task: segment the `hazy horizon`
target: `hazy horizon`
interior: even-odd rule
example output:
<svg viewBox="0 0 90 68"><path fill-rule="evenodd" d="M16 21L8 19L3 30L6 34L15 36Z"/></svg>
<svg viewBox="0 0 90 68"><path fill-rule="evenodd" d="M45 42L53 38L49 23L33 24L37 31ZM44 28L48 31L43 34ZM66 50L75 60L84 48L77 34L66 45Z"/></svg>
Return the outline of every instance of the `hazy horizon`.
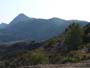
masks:
<svg viewBox="0 0 90 68"><path fill-rule="evenodd" d="M89 10L90 3L89 5L90 0L0 0L0 23L4 22L5 23L10 23L13 19L14 18L19 14L22 13L30 17L37 18L42 18L46 19L56 17L68 20L74 19L81 20L90 21L90 14L89 16L90 8Z"/></svg>

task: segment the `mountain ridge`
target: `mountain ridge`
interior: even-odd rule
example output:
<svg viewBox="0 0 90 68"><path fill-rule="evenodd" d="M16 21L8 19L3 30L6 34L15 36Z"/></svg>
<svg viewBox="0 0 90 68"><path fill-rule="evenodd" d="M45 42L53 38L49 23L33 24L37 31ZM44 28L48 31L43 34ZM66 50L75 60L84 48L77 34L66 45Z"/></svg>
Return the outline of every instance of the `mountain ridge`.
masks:
<svg viewBox="0 0 90 68"><path fill-rule="evenodd" d="M26 39L30 40L34 40L38 41L45 40L49 39L55 36L57 36L63 32L64 32L65 29L72 23L74 23L72 21L68 20L61 19L54 17L50 19L42 19L38 18L40 19L36 18L30 18L24 14L19 14L19 15L15 17L7 27L3 29L0 29L0 41L8 42L9 41L13 41L24 40L28 40ZM84 26L90 22L80 21L78 22L82 25L80 26Z"/></svg>

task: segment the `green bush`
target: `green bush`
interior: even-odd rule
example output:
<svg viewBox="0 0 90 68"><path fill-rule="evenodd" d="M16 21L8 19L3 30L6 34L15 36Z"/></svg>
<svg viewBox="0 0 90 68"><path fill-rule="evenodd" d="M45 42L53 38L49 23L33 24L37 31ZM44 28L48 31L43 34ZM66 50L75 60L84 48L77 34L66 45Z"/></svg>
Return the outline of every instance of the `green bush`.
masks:
<svg viewBox="0 0 90 68"><path fill-rule="evenodd" d="M71 62L75 63L73 62L78 62L79 60L79 58L77 57L64 57L63 59L63 63Z"/></svg>
<svg viewBox="0 0 90 68"><path fill-rule="evenodd" d="M36 50L38 51L32 53L31 56L31 62L30 60L31 64L47 64L49 62L49 58L48 57L43 51L39 50Z"/></svg>

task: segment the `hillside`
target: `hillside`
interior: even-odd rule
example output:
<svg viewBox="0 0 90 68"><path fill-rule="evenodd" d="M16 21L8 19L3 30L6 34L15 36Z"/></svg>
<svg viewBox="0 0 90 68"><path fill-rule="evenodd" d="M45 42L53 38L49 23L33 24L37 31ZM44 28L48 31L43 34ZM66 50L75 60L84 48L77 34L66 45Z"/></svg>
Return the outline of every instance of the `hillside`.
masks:
<svg viewBox="0 0 90 68"><path fill-rule="evenodd" d="M82 67L87 67L87 64L90 68L89 64L90 66L90 64L86 63L89 59L90 61L90 42L84 41L87 40L86 34L87 36L86 32L88 33L89 30L86 29L88 24L88 28L90 28L89 24L88 23L85 27L81 27L78 23L74 23L70 25L69 25L68 29L63 32L65 33L63 33L58 36L52 38L45 41L40 42L25 40L27 41L20 41L9 43L0 44L0 62L1 60L0 66L2 67L4 63L5 68L11 68L15 67L16 68L20 67L23 68L25 66L27 67L32 66L30 67L40 66L37 64L41 64L41 68L44 68L45 66L50 67L54 67L56 66L58 68L65 66L63 67L68 66L65 68L70 67L75 67L73 66ZM84 60L85 62L85 63L83 62ZM83 33L84 31L84 35Z"/></svg>

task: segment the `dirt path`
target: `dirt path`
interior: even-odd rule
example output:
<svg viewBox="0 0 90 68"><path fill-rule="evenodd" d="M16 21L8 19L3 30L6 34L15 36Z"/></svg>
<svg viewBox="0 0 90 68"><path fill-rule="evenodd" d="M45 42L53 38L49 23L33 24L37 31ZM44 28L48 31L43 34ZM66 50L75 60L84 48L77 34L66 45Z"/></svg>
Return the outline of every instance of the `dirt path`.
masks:
<svg viewBox="0 0 90 68"><path fill-rule="evenodd" d="M43 64L29 66L17 67L20 68L90 68L90 63L88 62L85 62L81 63L73 63L61 64L49 64L41 65Z"/></svg>

